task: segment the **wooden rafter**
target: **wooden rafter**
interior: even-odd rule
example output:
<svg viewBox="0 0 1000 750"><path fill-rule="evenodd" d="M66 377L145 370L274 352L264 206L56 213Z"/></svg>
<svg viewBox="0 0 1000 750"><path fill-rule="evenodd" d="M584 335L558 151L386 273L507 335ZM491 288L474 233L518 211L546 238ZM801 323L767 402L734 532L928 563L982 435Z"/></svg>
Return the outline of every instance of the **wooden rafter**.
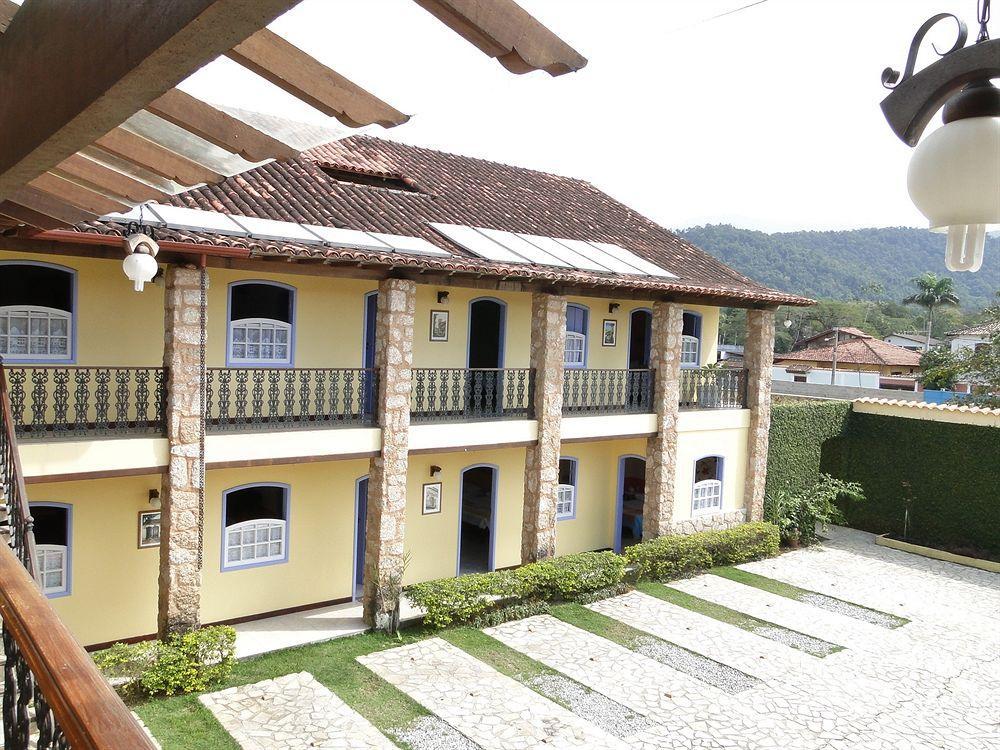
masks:
<svg viewBox="0 0 1000 750"><path fill-rule="evenodd" d="M62 162L52 170L53 174L79 183L96 191L119 199L124 203L138 203L165 198L166 194L152 186L80 154L75 154Z"/></svg>
<svg viewBox="0 0 1000 750"><path fill-rule="evenodd" d="M58 221L64 226L68 226L90 219L91 215L84 211L69 205L63 201L49 194L33 188L28 185L13 192L8 200L0 204L6 208L2 211L7 215L11 215L10 210L17 211L21 208ZM22 219L20 215L16 215L12 218ZM33 224L35 222L25 221Z"/></svg>
<svg viewBox="0 0 1000 750"><path fill-rule="evenodd" d="M106 135L96 140L94 146L103 151L136 164L154 173L183 185L190 186L221 181L224 176L141 136L121 128L116 128Z"/></svg>
<svg viewBox="0 0 1000 750"><path fill-rule="evenodd" d="M0 33L4 33L9 26L15 14L18 10L20 6L15 3L11 0L0 0Z"/></svg>
<svg viewBox="0 0 1000 750"><path fill-rule="evenodd" d="M45 173L32 180L29 185L37 190L49 194L70 205L97 216L127 210L129 207L122 203L56 175L51 173Z"/></svg>
<svg viewBox="0 0 1000 750"><path fill-rule="evenodd" d="M266 134L246 123L178 89L173 89L146 106L146 110L231 153L236 154L251 162L258 162L273 158L280 159L293 158L298 154L297 150Z"/></svg>
<svg viewBox="0 0 1000 750"><path fill-rule="evenodd" d="M414 0L422 7L486 54L496 59L509 71L519 74L541 69L555 76L579 70L587 64L586 59L512 0Z"/></svg>
<svg viewBox="0 0 1000 750"><path fill-rule="evenodd" d="M350 127L358 127L375 123L389 128L404 123L410 118L324 65L268 29L262 29L227 53L231 59L301 100Z"/></svg>

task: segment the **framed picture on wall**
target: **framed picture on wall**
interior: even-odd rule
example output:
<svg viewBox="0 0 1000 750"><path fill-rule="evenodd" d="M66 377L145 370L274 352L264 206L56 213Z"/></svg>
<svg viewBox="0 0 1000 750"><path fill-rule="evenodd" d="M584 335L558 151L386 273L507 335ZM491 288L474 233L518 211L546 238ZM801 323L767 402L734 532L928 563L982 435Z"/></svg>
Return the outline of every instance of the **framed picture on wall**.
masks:
<svg viewBox="0 0 1000 750"><path fill-rule="evenodd" d="M441 513L441 501L442 483L436 483L423 484L422 503L422 515Z"/></svg>
<svg viewBox="0 0 1000 750"><path fill-rule="evenodd" d="M609 319L603 319L602 340L602 346L609 347L613 347L617 345L617 320Z"/></svg>
<svg viewBox="0 0 1000 750"><path fill-rule="evenodd" d="M138 515L138 548L158 547L160 544L160 529L161 515L160 511L140 511Z"/></svg>
<svg viewBox="0 0 1000 750"><path fill-rule="evenodd" d="M448 341L449 313L445 310L432 310L430 320L430 341L435 342L444 342Z"/></svg>

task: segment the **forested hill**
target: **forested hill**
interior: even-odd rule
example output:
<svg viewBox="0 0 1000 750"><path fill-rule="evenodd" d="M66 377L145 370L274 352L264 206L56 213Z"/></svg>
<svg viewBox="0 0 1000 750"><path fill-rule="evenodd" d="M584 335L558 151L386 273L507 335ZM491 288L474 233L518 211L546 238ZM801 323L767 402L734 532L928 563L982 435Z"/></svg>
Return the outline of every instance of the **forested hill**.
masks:
<svg viewBox="0 0 1000 750"><path fill-rule="evenodd" d="M949 273L944 266L945 236L916 228L878 228L844 231L803 231L771 234L724 225L710 225L679 230L679 234L741 272L771 287L816 298L851 299L871 299L873 281L885 288L884 298L899 300L912 292L911 279L927 271L953 277L964 310L980 309L990 302L1000 285L1000 236L994 235L989 239L983 268L977 273Z"/></svg>

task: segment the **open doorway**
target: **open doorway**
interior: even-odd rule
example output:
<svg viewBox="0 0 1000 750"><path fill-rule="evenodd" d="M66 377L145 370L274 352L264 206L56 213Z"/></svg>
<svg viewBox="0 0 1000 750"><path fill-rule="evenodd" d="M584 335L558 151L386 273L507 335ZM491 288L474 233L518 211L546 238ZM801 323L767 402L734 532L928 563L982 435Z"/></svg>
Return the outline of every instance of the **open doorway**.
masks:
<svg viewBox="0 0 1000 750"><path fill-rule="evenodd" d="M367 515L367 508L369 479L366 475L356 482L356 507L355 540L354 574L353 587L353 597L356 601L361 598L363 587L366 541Z"/></svg>
<svg viewBox="0 0 1000 750"><path fill-rule="evenodd" d="M471 301L469 320L468 369L466 387L466 411L475 416L500 416L502 409L502 375L506 309L503 302L490 298L484 298Z"/></svg>
<svg viewBox="0 0 1000 750"><path fill-rule="evenodd" d="M650 365L650 357L652 322L652 313L647 309L637 309L631 312L630 320L628 364L629 370L648 369Z"/></svg>
<svg viewBox="0 0 1000 750"><path fill-rule="evenodd" d="M478 465L463 470L461 474L458 564L458 574L488 572L494 568L494 542L496 515L497 468L489 465Z"/></svg>
<svg viewBox="0 0 1000 750"><path fill-rule="evenodd" d="M615 551L620 553L624 548L642 540L643 515L645 496L645 478L646 460L640 456L630 455L619 458L618 495L616 517Z"/></svg>

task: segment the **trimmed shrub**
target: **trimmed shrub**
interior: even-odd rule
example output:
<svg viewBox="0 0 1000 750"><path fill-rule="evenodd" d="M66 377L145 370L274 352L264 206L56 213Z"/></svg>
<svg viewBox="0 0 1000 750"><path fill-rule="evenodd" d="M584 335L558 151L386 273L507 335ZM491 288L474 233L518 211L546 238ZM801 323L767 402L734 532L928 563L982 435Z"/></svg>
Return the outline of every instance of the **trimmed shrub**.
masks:
<svg viewBox="0 0 1000 750"><path fill-rule="evenodd" d="M514 599L530 598L530 593L516 573L508 570L481 574L472 574L452 578L429 581L412 585L404 589L404 594L410 602L426 611L424 623L440 629L449 625L469 622L496 608L498 602Z"/></svg>
<svg viewBox="0 0 1000 750"><path fill-rule="evenodd" d="M681 577L712 566L712 556L705 547L703 534L695 534L688 536L664 536L628 547L624 554L629 564L634 568L636 577L640 579L665 580Z"/></svg>
<svg viewBox="0 0 1000 750"><path fill-rule="evenodd" d="M703 543L711 558L711 566L733 565L777 555L780 544L779 529L771 523L753 522L725 530L704 532Z"/></svg>
<svg viewBox="0 0 1000 750"><path fill-rule="evenodd" d="M235 662L235 629L227 626L213 626L170 637L168 641L147 641L131 644L117 643L108 649L94 654L93 658L99 669L125 694L138 693L150 696L200 692L228 677Z"/></svg>
<svg viewBox="0 0 1000 750"><path fill-rule="evenodd" d="M554 558L523 566L514 571L525 591L523 595L550 601L573 600L581 595L610 587L621 582L624 578L626 563L624 559L612 552L589 552Z"/></svg>
<svg viewBox="0 0 1000 750"><path fill-rule="evenodd" d="M781 403L772 405L765 495L773 495L782 490L795 494L809 489L819 481L824 447L824 443L843 434L851 414L851 402L825 401L804 401L797 403Z"/></svg>
<svg viewBox="0 0 1000 750"><path fill-rule="evenodd" d="M495 609L475 618L471 622L472 626L479 629L498 626L504 623L538 615L549 614L551 610L548 602L532 600Z"/></svg>

